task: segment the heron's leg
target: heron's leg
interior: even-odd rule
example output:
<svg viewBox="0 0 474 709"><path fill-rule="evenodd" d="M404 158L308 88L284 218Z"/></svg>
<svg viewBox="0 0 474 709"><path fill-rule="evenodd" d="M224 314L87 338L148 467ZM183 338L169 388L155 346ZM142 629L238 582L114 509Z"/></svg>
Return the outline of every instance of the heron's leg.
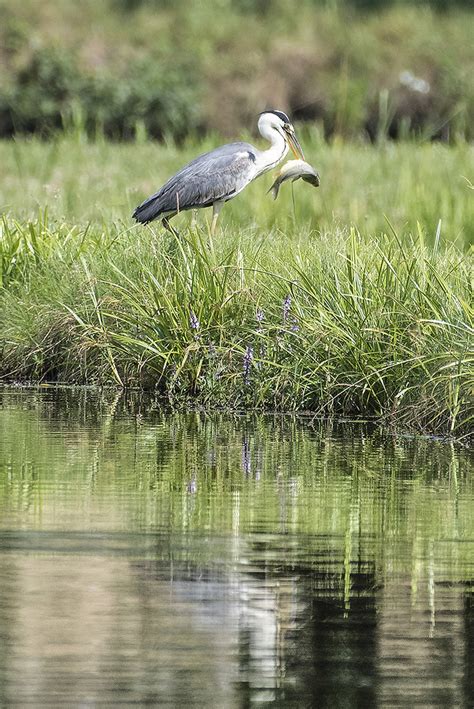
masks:
<svg viewBox="0 0 474 709"><path fill-rule="evenodd" d="M211 226L211 232L210 230L211 237L214 235L216 227L219 214L224 204L224 201L218 201L213 204L213 216Z"/></svg>
<svg viewBox="0 0 474 709"><path fill-rule="evenodd" d="M191 229L195 229L197 225L197 210L193 208L192 213L191 223L190 225Z"/></svg>
<svg viewBox="0 0 474 709"><path fill-rule="evenodd" d="M175 236L178 236L178 232L169 224L170 219L176 215L176 213L172 214L170 214L162 219L162 224L164 228Z"/></svg>

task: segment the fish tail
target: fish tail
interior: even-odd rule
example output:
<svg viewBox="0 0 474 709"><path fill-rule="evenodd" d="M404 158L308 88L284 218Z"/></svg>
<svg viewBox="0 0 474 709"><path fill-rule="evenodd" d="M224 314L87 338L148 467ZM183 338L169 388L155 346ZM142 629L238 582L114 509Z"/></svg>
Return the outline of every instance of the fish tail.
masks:
<svg viewBox="0 0 474 709"><path fill-rule="evenodd" d="M274 200L276 200L278 195L279 189L279 185L277 184L273 184L269 189L267 192L267 195L270 191L271 192Z"/></svg>

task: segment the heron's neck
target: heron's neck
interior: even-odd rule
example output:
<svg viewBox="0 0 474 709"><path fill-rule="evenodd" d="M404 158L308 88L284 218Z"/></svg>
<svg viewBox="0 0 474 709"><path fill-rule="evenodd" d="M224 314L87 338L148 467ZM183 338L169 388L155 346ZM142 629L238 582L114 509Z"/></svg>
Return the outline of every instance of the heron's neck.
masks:
<svg viewBox="0 0 474 709"><path fill-rule="evenodd" d="M266 150L259 152L256 161L256 167L257 169L256 176L260 175L276 166L284 158L288 151L288 146L287 142L281 134L276 130L266 126L259 127L261 135L271 143L271 147Z"/></svg>

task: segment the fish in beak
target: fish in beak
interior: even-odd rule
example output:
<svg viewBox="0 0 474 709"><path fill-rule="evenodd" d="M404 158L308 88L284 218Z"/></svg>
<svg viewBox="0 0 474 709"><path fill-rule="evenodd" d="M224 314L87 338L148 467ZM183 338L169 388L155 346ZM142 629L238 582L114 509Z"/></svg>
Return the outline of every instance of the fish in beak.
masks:
<svg viewBox="0 0 474 709"><path fill-rule="evenodd" d="M299 159L304 160L304 154L300 144L296 136L295 131L292 125L288 123L284 128L286 136L287 142L295 157Z"/></svg>
<svg viewBox="0 0 474 709"><path fill-rule="evenodd" d="M293 182L301 178L301 179L317 188L320 184L320 178L318 172L309 164L301 160L291 160L283 165L276 179L268 191L269 193L271 191L275 200L278 196L280 185L285 181L290 180Z"/></svg>

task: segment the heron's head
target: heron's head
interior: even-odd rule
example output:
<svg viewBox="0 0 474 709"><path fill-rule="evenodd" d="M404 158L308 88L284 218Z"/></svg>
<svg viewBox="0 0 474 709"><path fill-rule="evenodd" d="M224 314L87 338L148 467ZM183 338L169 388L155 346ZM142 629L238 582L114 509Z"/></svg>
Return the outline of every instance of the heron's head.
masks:
<svg viewBox="0 0 474 709"><path fill-rule="evenodd" d="M277 110L268 110L261 113L259 118L258 125L261 134L264 135L269 131L277 131L285 140L295 156L297 158L304 160L304 155L300 144L296 136L294 128L289 118L284 112Z"/></svg>

